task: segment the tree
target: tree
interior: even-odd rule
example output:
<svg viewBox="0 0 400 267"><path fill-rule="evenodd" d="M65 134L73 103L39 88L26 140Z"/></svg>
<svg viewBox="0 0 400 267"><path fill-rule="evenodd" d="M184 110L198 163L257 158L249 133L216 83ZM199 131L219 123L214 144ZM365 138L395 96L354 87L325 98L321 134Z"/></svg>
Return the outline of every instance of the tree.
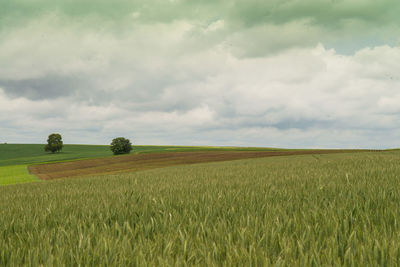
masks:
<svg viewBox="0 0 400 267"><path fill-rule="evenodd" d="M62 150L63 146L63 143L61 135L56 133L55 133L48 135L47 143L48 143L44 148L46 152L50 152L54 153L59 151Z"/></svg>
<svg viewBox="0 0 400 267"><path fill-rule="evenodd" d="M114 139L113 139L111 143L111 151L115 154L113 155L124 154L129 154L132 149L132 145L129 139L123 138L124 137L119 137Z"/></svg>

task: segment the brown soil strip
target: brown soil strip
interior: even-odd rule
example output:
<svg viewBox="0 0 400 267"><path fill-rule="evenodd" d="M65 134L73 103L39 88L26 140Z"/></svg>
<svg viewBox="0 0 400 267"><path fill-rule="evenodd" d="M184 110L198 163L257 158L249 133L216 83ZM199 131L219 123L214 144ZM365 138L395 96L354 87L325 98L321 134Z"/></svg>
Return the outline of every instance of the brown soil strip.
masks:
<svg viewBox="0 0 400 267"><path fill-rule="evenodd" d="M234 160L243 159L277 156L303 155L314 154L348 153L351 152L364 152L369 150L294 150L292 151L259 151L255 152L249 151L217 151L195 152L174 152L130 155L102 158L90 159L67 162L32 165L28 167L30 173L35 175L44 180L77 176L89 175L120 172L134 171L164 167L175 165Z"/></svg>

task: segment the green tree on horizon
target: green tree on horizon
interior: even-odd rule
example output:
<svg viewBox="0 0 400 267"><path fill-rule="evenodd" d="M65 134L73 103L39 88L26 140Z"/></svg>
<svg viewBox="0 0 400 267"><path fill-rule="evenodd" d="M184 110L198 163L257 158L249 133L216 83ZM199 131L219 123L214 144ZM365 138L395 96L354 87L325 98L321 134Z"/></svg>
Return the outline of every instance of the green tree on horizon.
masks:
<svg viewBox="0 0 400 267"><path fill-rule="evenodd" d="M48 136L47 143L48 143L44 148L45 151L47 152L51 152L53 153L61 151L63 147L63 143L61 135L57 133L53 133Z"/></svg>
<svg viewBox="0 0 400 267"><path fill-rule="evenodd" d="M111 145L111 151L115 154L113 155L124 154L129 154L132 149L132 145L129 139L123 138L124 137L113 138Z"/></svg>

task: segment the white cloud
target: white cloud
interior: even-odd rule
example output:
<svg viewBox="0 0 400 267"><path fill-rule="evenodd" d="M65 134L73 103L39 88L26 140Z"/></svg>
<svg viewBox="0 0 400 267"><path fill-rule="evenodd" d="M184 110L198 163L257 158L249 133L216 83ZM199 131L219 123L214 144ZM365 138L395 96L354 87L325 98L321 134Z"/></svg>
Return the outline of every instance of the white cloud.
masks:
<svg viewBox="0 0 400 267"><path fill-rule="evenodd" d="M132 25L132 30L116 33L79 30L79 24L64 25L57 17L32 23L29 27L2 34L0 43L0 142L43 142L48 133L55 131L62 132L67 143L109 143L110 137L127 136L137 143L152 144L254 145L284 147L394 147L399 139L400 83L400 47L383 46L363 49L352 55L340 55L322 45L287 49L278 53L260 57L235 57L236 53L225 43L210 43L204 47L193 46L193 42L204 37L193 36L194 26L187 22L177 21L167 24ZM210 28L223 30L224 24L218 21ZM293 24L284 29L290 32ZM13 134L24 131L25 135Z"/></svg>

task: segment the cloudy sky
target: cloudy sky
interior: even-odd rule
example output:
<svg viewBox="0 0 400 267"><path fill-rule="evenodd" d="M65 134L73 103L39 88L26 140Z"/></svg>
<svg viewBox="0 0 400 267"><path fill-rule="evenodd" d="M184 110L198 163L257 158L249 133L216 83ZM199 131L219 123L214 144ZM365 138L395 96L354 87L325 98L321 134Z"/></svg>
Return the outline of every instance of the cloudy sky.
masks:
<svg viewBox="0 0 400 267"><path fill-rule="evenodd" d="M282 147L297 148L379 148L400 147L400 15L400 2L396 0L214 0L193 1L184 0L0 0L0 142L19 143L44 143L51 132L61 132L65 143L109 144L112 138L122 136L129 138L136 144L222 145Z"/></svg>

